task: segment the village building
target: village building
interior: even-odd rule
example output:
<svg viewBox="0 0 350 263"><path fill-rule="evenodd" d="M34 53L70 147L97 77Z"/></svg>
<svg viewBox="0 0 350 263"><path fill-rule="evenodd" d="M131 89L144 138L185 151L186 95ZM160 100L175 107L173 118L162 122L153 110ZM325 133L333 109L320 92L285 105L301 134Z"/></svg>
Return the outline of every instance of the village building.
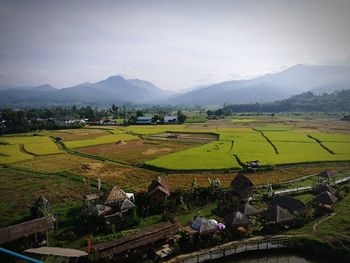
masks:
<svg viewBox="0 0 350 263"><path fill-rule="evenodd" d="M28 248L41 246L47 244L48 236L50 232L54 230L54 224L55 220L51 215L46 217L38 218L33 220L27 221L19 224L8 226L9 227L0 228L0 246L12 249L18 251L22 251Z"/></svg>
<svg viewBox="0 0 350 263"><path fill-rule="evenodd" d="M314 198L312 202L317 205L326 205L333 206L336 202L338 198L334 195L327 191L326 191L319 194Z"/></svg>
<svg viewBox="0 0 350 263"><path fill-rule="evenodd" d="M142 117L138 117L136 123L137 124L143 125L152 124L152 117L148 117L140 116Z"/></svg>
<svg viewBox="0 0 350 263"><path fill-rule="evenodd" d="M335 195L337 192L337 190L333 187L327 184L318 184L320 185L316 185L313 190L315 194L319 194L323 192L329 192L333 195Z"/></svg>
<svg viewBox="0 0 350 263"><path fill-rule="evenodd" d="M134 209L135 205L133 204L134 200L134 196L133 193L127 193L125 192L120 188L116 185L114 185L110 190L103 195L103 204L112 208L114 212L121 212L123 213L127 211L127 209Z"/></svg>
<svg viewBox="0 0 350 263"><path fill-rule="evenodd" d="M170 192L168 187L163 181L159 175L155 180L154 179L148 188L147 195L146 193L149 202L148 202L150 206L153 210L159 211L163 209L167 201L167 199L170 195Z"/></svg>
<svg viewBox="0 0 350 263"><path fill-rule="evenodd" d="M234 228L236 229L240 227L247 228L250 224L251 226L251 222L248 217L241 212L240 211L236 211L234 212L229 214L224 218L225 224L228 227Z"/></svg>
<svg viewBox="0 0 350 263"><path fill-rule="evenodd" d="M96 244L92 246L93 257L102 261L123 262L134 262L142 259L145 260L151 253L160 248L165 244L174 242L174 236L181 231L181 227L176 224L165 222L163 223L157 224L138 231L134 234L115 240Z"/></svg>
<svg viewBox="0 0 350 263"><path fill-rule="evenodd" d="M189 226L192 230L196 231L191 233L198 233L200 235L209 234L217 230L216 225L212 221L205 218L201 216L196 216L194 219L189 222ZM190 233L192 232L191 231L187 231Z"/></svg>
<svg viewBox="0 0 350 263"><path fill-rule="evenodd" d="M165 116L164 119L164 124L176 124L178 122L177 117L178 116Z"/></svg>
<svg viewBox="0 0 350 263"><path fill-rule="evenodd" d="M321 179L326 180L328 184L329 184L331 180L335 178L336 172L334 171L329 170L325 170L318 174L319 182L320 180Z"/></svg>
<svg viewBox="0 0 350 263"><path fill-rule="evenodd" d="M254 185L252 181L247 177L241 173L240 173L232 180L231 185L231 186L233 193L239 196L241 201L249 201L249 200L252 196L252 189Z"/></svg>
<svg viewBox="0 0 350 263"><path fill-rule="evenodd" d="M280 196L278 195L274 197L272 201L270 201L270 205L278 205L278 206L288 210L289 212L293 213L302 211L305 207L305 204L301 201L295 198L288 196Z"/></svg>
<svg viewBox="0 0 350 263"><path fill-rule="evenodd" d="M255 216L259 214L261 212L247 202L244 204L239 205L239 206L238 210L246 216L248 217L253 216Z"/></svg>
<svg viewBox="0 0 350 263"><path fill-rule="evenodd" d="M294 222L295 218L295 216L287 209L283 208L280 206L276 204L272 204L271 206L270 204L266 212L265 210L264 216L267 225L272 224L284 225L288 225Z"/></svg>
<svg viewBox="0 0 350 263"><path fill-rule="evenodd" d="M96 205L90 206L81 211L81 215L87 217L99 217L104 216L111 212L112 210L112 208L108 206L98 204Z"/></svg>

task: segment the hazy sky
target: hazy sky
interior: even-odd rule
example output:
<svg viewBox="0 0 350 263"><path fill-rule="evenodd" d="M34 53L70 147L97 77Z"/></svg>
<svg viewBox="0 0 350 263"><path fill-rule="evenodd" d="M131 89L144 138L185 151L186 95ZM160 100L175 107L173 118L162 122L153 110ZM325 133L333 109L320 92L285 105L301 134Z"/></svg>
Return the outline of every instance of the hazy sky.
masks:
<svg viewBox="0 0 350 263"><path fill-rule="evenodd" d="M13 0L6 1L0 0L0 84L40 84L49 83L56 87L68 87L82 82L102 80L112 75L119 75L151 81L162 88L176 90L199 84L210 83L231 79L245 78L281 69L298 63L321 64L330 64L350 61L350 1L328 0L290 0L222 1L218 0L208 1L175 0L171 1L134 1L130 0L118 1L59 0L55 1Z"/></svg>

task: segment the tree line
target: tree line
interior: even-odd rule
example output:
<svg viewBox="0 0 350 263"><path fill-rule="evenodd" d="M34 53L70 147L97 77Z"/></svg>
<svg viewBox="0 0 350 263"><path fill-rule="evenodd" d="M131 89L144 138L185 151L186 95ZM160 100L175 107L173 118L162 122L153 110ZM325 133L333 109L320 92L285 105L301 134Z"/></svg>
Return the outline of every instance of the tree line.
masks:
<svg viewBox="0 0 350 263"><path fill-rule="evenodd" d="M215 112L210 112L210 114L215 115L215 113L221 114L227 116L237 112L272 112L270 113L279 112L346 112L350 111L350 90L342 90L329 94L325 93L321 95L315 95L311 92L302 93L302 94L293 96L287 99L282 100L273 102L266 103L244 104L227 105L220 109Z"/></svg>

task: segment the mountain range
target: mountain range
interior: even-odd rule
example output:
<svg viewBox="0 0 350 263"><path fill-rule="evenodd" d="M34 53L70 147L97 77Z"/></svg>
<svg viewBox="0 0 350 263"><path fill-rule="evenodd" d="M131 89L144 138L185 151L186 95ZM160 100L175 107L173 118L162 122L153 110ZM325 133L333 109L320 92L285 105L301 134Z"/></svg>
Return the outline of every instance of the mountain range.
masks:
<svg viewBox="0 0 350 263"><path fill-rule="evenodd" d="M227 81L215 84L207 85L178 94L160 88L148 81L136 79L126 79L120 76L113 76L95 83L85 83L70 87L59 89L54 88L48 84L37 86L18 86L4 85L0 86L0 106L31 107L39 107L65 105L103 105L131 103L136 104L160 104L183 105L197 105L206 106L210 105L237 104L263 102L269 102L286 98L293 95L308 91L319 94L346 89L350 89L350 67L340 66L333 66L297 65L280 72L251 79Z"/></svg>

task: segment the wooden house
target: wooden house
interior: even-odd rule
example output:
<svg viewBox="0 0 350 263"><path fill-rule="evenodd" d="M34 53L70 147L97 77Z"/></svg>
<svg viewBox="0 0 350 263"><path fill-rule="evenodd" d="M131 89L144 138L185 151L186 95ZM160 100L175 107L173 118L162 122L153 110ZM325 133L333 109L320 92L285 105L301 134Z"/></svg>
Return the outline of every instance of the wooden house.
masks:
<svg viewBox="0 0 350 263"><path fill-rule="evenodd" d="M234 228L236 229L240 227L247 228L250 224L251 226L251 222L248 217L241 212L240 211L236 211L234 212L229 214L224 218L225 224L228 227Z"/></svg>
<svg viewBox="0 0 350 263"><path fill-rule="evenodd" d="M149 187L147 192L148 202L151 208L155 210L162 210L165 205L167 201L167 199L170 195L170 192L168 187L158 175L157 179L153 180Z"/></svg>
<svg viewBox="0 0 350 263"><path fill-rule="evenodd" d="M317 205L326 205L333 206L337 200L337 197L330 193L331 192L326 191L319 194L314 198L312 202Z"/></svg>
<svg viewBox="0 0 350 263"><path fill-rule="evenodd" d="M252 194L252 189L254 185L252 181L247 177L241 173L240 173L232 180L231 185L231 187L234 194L238 195L241 201L247 201L251 198Z"/></svg>
<svg viewBox="0 0 350 263"><path fill-rule="evenodd" d="M51 215L46 217L38 218L33 220L27 221L19 224L8 226L9 227L0 228L0 245L5 247L19 251L32 247L36 247L48 244L47 243L49 231L50 232L54 230L54 219Z"/></svg>
<svg viewBox="0 0 350 263"><path fill-rule="evenodd" d="M261 212L247 202L245 204L241 204L238 208L238 210L246 216L250 217L251 216L255 216L259 214Z"/></svg>
<svg viewBox="0 0 350 263"><path fill-rule="evenodd" d="M267 223L267 224L271 224L288 225L294 222L295 218L295 216L287 209L283 208L280 206L276 204L270 204L267 210L264 214L264 217Z"/></svg>
<svg viewBox="0 0 350 263"><path fill-rule="evenodd" d="M108 206L102 205L97 204L97 205L90 206L81 211L81 215L87 217L99 217L104 216L111 212L112 210L112 208Z"/></svg>
<svg viewBox="0 0 350 263"><path fill-rule="evenodd" d="M329 192L333 195L335 195L337 192L337 190L333 187L327 184L318 184L320 185L316 185L313 190L316 195L321 193L324 192Z"/></svg>
<svg viewBox="0 0 350 263"><path fill-rule="evenodd" d="M103 204L112 208L114 212L121 212L123 213L130 209L134 209L135 207L131 200L133 200L133 195L129 193L126 193L120 188L116 185L114 185L103 197Z"/></svg>
<svg viewBox="0 0 350 263"><path fill-rule="evenodd" d="M325 170L318 174L319 182L321 178L322 179L325 180L329 184L331 180L335 178L336 172L331 170Z"/></svg>
<svg viewBox="0 0 350 263"><path fill-rule="evenodd" d="M175 224L164 222L165 223L156 224L138 231L136 233L119 239L96 244L92 246L92 257L94 257L102 262L138 262L147 258L153 250L158 248L167 243L173 241L175 235L181 231L181 227Z"/></svg>
<svg viewBox="0 0 350 263"><path fill-rule="evenodd" d="M214 224L209 220L201 216L196 216L194 219L189 222L189 227L193 230L200 235L209 234L215 231L216 231L216 225Z"/></svg>
<svg viewBox="0 0 350 263"><path fill-rule="evenodd" d="M305 208L305 204L301 201L295 198L288 196L280 196L278 195L274 197L272 201L270 201L270 205L278 205L278 206L288 210L288 211L292 213L296 213L300 212Z"/></svg>

